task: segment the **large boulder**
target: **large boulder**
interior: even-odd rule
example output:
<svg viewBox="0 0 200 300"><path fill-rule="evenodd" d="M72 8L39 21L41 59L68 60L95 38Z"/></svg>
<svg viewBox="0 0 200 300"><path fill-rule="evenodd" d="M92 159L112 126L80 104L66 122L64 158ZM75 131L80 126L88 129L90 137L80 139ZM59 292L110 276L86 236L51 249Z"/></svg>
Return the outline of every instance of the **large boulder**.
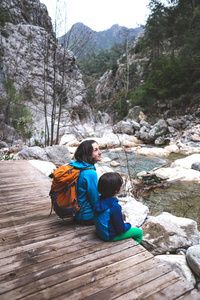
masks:
<svg viewBox="0 0 200 300"><path fill-rule="evenodd" d="M148 215L149 211L148 207L137 201L134 198L130 197L119 197L119 202L122 207L122 210L123 212L126 216L126 221L132 223L130 224L134 227L140 227L144 222Z"/></svg>
<svg viewBox="0 0 200 300"><path fill-rule="evenodd" d="M192 169L193 164L195 163L199 163L200 161L200 154L193 154L191 155L181 159L179 159L173 162L170 167L166 168L161 168L155 171L156 175L162 177L168 178L171 180L193 181L195 181L200 182L200 172L194 169ZM165 147L165 150L167 150L167 147Z"/></svg>
<svg viewBox="0 0 200 300"><path fill-rule="evenodd" d="M173 270L175 270L179 275L182 278L193 284L194 287L196 283L195 277L192 272L187 263L185 255L158 255L155 257L164 262L165 262L171 266Z"/></svg>
<svg viewBox="0 0 200 300"><path fill-rule="evenodd" d="M47 155L44 149L37 146L33 147L30 147L23 149L17 154L17 158L28 160L33 159L44 161L48 161Z"/></svg>
<svg viewBox="0 0 200 300"><path fill-rule="evenodd" d="M158 137L163 136L167 133L168 129L167 123L163 120L159 120L152 128L149 132L149 139L153 140L154 142Z"/></svg>
<svg viewBox="0 0 200 300"><path fill-rule="evenodd" d="M195 245L188 248L186 253L186 257L188 264L195 274L200 277L200 244L196 245Z"/></svg>
<svg viewBox="0 0 200 300"><path fill-rule="evenodd" d="M38 169L47 176L48 176L53 173L56 169L56 165L51 162L38 160L29 160L28 162L36 168Z"/></svg>
<svg viewBox="0 0 200 300"><path fill-rule="evenodd" d="M129 121L131 120L123 121L123 120L119 122L113 126L113 132L116 133L121 133L130 134L130 135L134 134L134 129L131 122Z"/></svg>
<svg viewBox="0 0 200 300"><path fill-rule="evenodd" d="M48 161L49 161L53 163L58 167L62 165L70 162L71 160L71 156L66 146L58 145L54 145L56 146L50 146L45 148L45 151L47 155Z"/></svg>
<svg viewBox="0 0 200 300"><path fill-rule="evenodd" d="M141 107L139 106L134 106L134 107L130 109L126 118L124 119L130 119L135 121L138 122L140 121L140 117Z"/></svg>
<svg viewBox="0 0 200 300"><path fill-rule="evenodd" d="M17 155L18 158L28 160L35 160L48 161L53 163L58 167L67 163L71 161L71 156L66 146L58 145L54 145L56 146L49 146L45 148L41 148L37 146L33 147L26 148L19 152Z"/></svg>
<svg viewBox="0 0 200 300"><path fill-rule="evenodd" d="M185 158L179 159L172 163L171 165L172 169L174 167L176 167L180 166L186 169L191 169L193 164L196 163L200 163L200 154L193 154L189 156L188 156Z"/></svg>
<svg viewBox="0 0 200 300"><path fill-rule="evenodd" d="M186 249L194 245L199 244L200 236L197 227L197 223L193 220L186 218L178 217L174 216L166 212L164 212L158 216L154 217L149 217L148 221L142 226L142 229L144 234L142 242L143 246L154 255L163 254L167 252L173 253L179 248L184 248Z"/></svg>

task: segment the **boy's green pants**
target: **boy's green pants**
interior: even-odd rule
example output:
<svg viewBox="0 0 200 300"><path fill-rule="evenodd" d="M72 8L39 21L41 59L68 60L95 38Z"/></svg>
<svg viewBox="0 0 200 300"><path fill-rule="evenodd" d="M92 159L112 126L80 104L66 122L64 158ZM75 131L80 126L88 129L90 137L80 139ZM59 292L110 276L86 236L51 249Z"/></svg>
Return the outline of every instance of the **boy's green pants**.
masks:
<svg viewBox="0 0 200 300"><path fill-rule="evenodd" d="M139 228L134 228L132 227L124 233L118 236L111 240L112 241L117 241L129 238L133 238L134 240L140 244L142 240L143 235L143 231Z"/></svg>

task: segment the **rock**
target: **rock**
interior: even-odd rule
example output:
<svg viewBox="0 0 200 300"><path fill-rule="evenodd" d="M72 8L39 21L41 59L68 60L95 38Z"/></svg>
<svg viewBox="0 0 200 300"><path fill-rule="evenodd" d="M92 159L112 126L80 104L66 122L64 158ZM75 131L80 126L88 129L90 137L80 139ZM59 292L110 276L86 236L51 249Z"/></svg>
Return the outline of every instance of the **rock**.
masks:
<svg viewBox="0 0 200 300"><path fill-rule="evenodd" d="M7 143L3 141L0 141L0 148L8 148L9 147Z"/></svg>
<svg viewBox="0 0 200 300"><path fill-rule="evenodd" d="M191 140L195 142L200 142L200 135L195 134L191 136Z"/></svg>
<svg viewBox="0 0 200 300"><path fill-rule="evenodd" d="M199 153L200 151L198 148L194 147L193 147L189 145L184 144L178 141L177 140L177 145L179 148L179 153L184 155L188 155L186 156L191 155L197 153Z"/></svg>
<svg viewBox="0 0 200 300"><path fill-rule="evenodd" d="M170 167L166 168L161 168L155 171L155 174L160 177L163 177L168 178L171 180L191 181L195 181L200 182L200 172L191 168L193 163L199 160L200 162L200 154L193 154L189 156L182 159L175 160L171 165ZM170 148L165 147L165 150L167 150Z"/></svg>
<svg viewBox="0 0 200 300"><path fill-rule="evenodd" d="M193 164L192 162L191 168L195 170L200 171L200 162L194 162Z"/></svg>
<svg viewBox="0 0 200 300"><path fill-rule="evenodd" d="M125 150L121 147L117 147L119 148L114 148L108 149L108 152L121 152Z"/></svg>
<svg viewBox="0 0 200 300"><path fill-rule="evenodd" d="M123 214L124 212L126 216L126 221L131 223L132 227L140 227L144 222L148 215L149 211L148 207L137 201L134 198L130 197L118 197L119 201L119 203L122 207Z"/></svg>
<svg viewBox="0 0 200 300"><path fill-rule="evenodd" d="M157 138L156 139L154 142L155 145L157 146L166 145L169 141L166 137L162 136L160 136Z"/></svg>
<svg viewBox="0 0 200 300"><path fill-rule="evenodd" d="M154 141L159 137L165 135L167 132L168 127L167 126L167 122L166 124L165 120L159 120L152 128L149 132L149 139Z"/></svg>
<svg viewBox="0 0 200 300"><path fill-rule="evenodd" d="M135 143L127 140L123 140L122 143L123 146L125 147L132 148L130 147L134 147L137 145Z"/></svg>
<svg viewBox="0 0 200 300"><path fill-rule="evenodd" d="M138 131L140 130L140 124L137 122L133 120L131 120L131 123L134 129Z"/></svg>
<svg viewBox="0 0 200 300"><path fill-rule="evenodd" d="M134 151L135 154L138 154L148 156L155 156L164 157L168 155L169 154L165 149L161 148L152 148L142 147L138 146Z"/></svg>
<svg viewBox="0 0 200 300"><path fill-rule="evenodd" d="M134 107L130 109L126 118L124 119L130 119L134 121L139 122L140 120L139 115L140 117L141 107L139 106L134 106Z"/></svg>
<svg viewBox="0 0 200 300"><path fill-rule="evenodd" d="M73 134L65 134L61 137L60 144L61 145L67 145L73 147L73 146L77 147L79 144L78 140L76 138Z"/></svg>
<svg viewBox="0 0 200 300"><path fill-rule="evenodd" d="M166 121L167 124L171 127L178 129L182 128L181 127L182 121L181 123L180 119L173 120L172 118L168 118Z"/></svg>
<svg viewBox="0 0 200 300"><path fill-rule="evenodd" d="M195 286L196 282L195 278L192 272L188 266L185 255L157 255L156 258L160 260L169 264L172 268L174 270L178 273L180 277L189 282L194 286Z"/></svg>
<svg viewBox="0 0 200 300"><path fill-rule="evenodd" d="M18 151L17 157L19 157L20 159L31 160L29 159L34 159L44 161L48 161L47 155L44 149L37 146L33 147L29 147L24 149L19 152Z"/></svg>
<svg viewBox="0 0 200 300"><path fill-rule="evenodd" d="M71 156L66 146L58 145L54 145L56 146L50 146L45 148L46 153L48 160L49 161L53 163L58 167L65 164L69 163L71 160Z"/></svg>
<svg viewBox="0 0 200 300"><path fill-rule="evenodd" d="M96 164L95 165L96 169L98 177L98 178L102 175L107 172L114 172L112 168L109 167L104 165L104 166L98 164L98 163Z"/></svg>
<svg viewBox="0 0 200 300"><path fill-rule="evenodd" d="M191 169L193 163L200 163L200 154L193 154L189 156L188 156L185 158L179 159L172 163L171 166L173 168L181 166L182 167L186 169Z"/></svg>
<svg viewBox="0 0 200 300"><path fill-rule="evenodd" d="M111 167L116 167L120 166L120 163L116 162L117 161L112 161L110 164Z"/></svg>
<svg viewBox="0 0 200 300"><path fill-rule="evenodd" d="M146 223L142 227L144 234L142 244L148 251L155 255L160 254L164 254L168 251L173 254L177 249L181 247L186 249L191 246L198 244L200 238L199 233L197 227L197 223L191 219L178 217L172 215L164 211L163 213L156 217L149 217Z"/></svg>
<svg viewBox="0 0 200 300"><path fill-rule="evenodd" d="M164 147L164 149L169 153L167 154L174 153L179 153L179 148L175 143L173 144L172 142L171 144Z"/></svg>
<svg viewBox="0 0 200 300"><path fill-rule="evenodd" d="M17 157L21 159L32 160L32 159L36 160L45 161L49 161L53 163L58 167L67 163L71 161L71 156L66 146L58 145L54 145L56 146L49 146L45 148L41 148L37 146L24 149L17 154Z"/></svg>
<svg viewBox="0 0 200 300"><path fill-rule="evenodd" d="M108 163L111 162L111 158L107 157L104 157L104 159L103 157L101 161L99 161L100 164L104 163Z"/></svg>
<svg viewBox="0 0 200 300"><path fill-rule="evenodd" d="M130 121L129 120L127 121L122 121L124 120L121 121L113 126L113 132L116 133L121 133L130 134L130 135L134 134L134 129Z"/></svg>
<svg viewBox="0 0 200 300"><path fill-rule="evenodd" d="M139 132L138 135L139 139L143 140L145 143L153 143L153 139L150 139L149 136L149 131L148 127L144 125L144 126L141 127Z"/></svg>
<svg viewBox="0 0 200 300"><path fill-rule="evenodd" d="M186 257L188 264L193 271L197 276L200 276L200 244L196 245L195 245L188 248L186 253Z"/></svg>
<svg viewBox="0 0 200 300"><path fill-rule="evenodd" d="M104 124L111 123L111 118L107 113L98 111L96 118L96 123L100 123Z"/></svg>
<svg viewBox="0 0 200 300"><path fill-rule="evenodd" d="M30 139L30 145L34 145L34 140L38 140L42 145L41 136L41 132L46 133L45 128L51 128L51 117L53 98L55 92L57 101L54 110L54 117L56 116L54 127L54 135L57 127L57 119L59 107L58 103L58 99L62 101L64 106L64 99L61 99L61 87L66 87L67 109L66 108L66 102L61 114L60 135L65 134L64 126L68 127L69 111L73 109L77 111L80 107L80 115L86 113L88 117L92 115L89 105L84 104L83 100L85 96L85 85L80 71L76 64L76 59L72 51L66 50L56 39L52 24L46 6L38 0L14 1L0 0L0 10L10 17L1 24L0 38L1 42L1 54L0 83L0 92L2 97L6 96L6 86L2 83L4 78L10 78L14 79L14 86L16 90L16 97L19 93L23 93L23 103L30 113L34 123L33 127L29 123L29 128L33 133L34 137ZM15 128L9 127L4 124L3 132L6 141L9 146L13 145L16 139L20 139ZM48 62L46 61L48 67L44 69L44 62L47 56L47 40L48 42ZM47 122L45 122L44 111L44 96L45 98L47 117ZM56 93L53 81L54 75L56 78ZM6 106L4 106L1 113L5 113ZM74 113L73 117L78 114Z"/></svg>
<svg viewBox="0 0 200 300"><path fill-rule="evenodd" d="M32 165L38 169L47 176L48 176L56 170L56 165L51 162L44 161L38 160L29 160L28 162Z"/></svg>
<svg viewBox="0 0 200 300"><path fill-rule="evenodd" d="M119 135L119 138L122 144L125 142L126 143L131 142L129 143L139 144L143 144L143 141L142 141L138 139L137 138L137 137L133 135L121 134L123 135Z"/></svg>
<svg viewBox="0 0 200 300"><path fill-rule="evenodd" d="M168 181L178 181L176 180L185 181L195 181L200 183L200 172L195 170L182 168L183 167L169 167L167 168L161 168L155 171L155 173L158 177L167 178L170 180Z"/></svg>
<svg viewBox="0 0 200 300"><path fill-rule="evenodd" d="M143 127L144 125L147 129L151 129L151 125L146 121L145 120L141 120L140 122L140 126Z"/></svg>
<svg viewBox="0 0 200 300"><path fill-rule="evenodd" d="M146 120L147 116L146 118L146 115L141 111L140 110L139 117L140 122L142 120Z"/></svg>

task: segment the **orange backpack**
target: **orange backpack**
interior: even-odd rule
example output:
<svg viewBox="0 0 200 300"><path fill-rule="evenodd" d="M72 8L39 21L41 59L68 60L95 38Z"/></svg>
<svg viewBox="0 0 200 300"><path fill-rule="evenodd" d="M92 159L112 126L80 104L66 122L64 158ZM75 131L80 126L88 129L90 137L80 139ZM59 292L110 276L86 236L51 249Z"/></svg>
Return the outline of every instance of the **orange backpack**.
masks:
<svg viewBox="0 0 200 300"><path fill-rule="evenodd" d="M78 212L80 209L79 205L78 207L77 190L77 186L79 174L82 170L91 169L89 168L81 169L81 170L69 165L63 165L56 169L53 173L53 179L50 192L49 194L51 198L52 208L50 214L51 215L53 209L60 218L74 217Z"/></svg>

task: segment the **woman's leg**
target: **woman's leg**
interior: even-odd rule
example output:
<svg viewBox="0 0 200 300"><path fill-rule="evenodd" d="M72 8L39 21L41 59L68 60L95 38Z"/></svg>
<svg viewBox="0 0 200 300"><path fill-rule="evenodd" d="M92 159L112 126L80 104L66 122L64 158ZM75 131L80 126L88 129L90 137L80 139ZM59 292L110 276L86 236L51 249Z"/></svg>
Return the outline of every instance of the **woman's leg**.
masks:
<svg viewBox="0 0 200 300"><path fill-rule="evenodd" d="M132 227L124 233L118 236L111 240L112 241L117 241L129 238L133 238L134 240L140 244L142 240L143 235L143 231L139 228L134 228Z"/></svg>

